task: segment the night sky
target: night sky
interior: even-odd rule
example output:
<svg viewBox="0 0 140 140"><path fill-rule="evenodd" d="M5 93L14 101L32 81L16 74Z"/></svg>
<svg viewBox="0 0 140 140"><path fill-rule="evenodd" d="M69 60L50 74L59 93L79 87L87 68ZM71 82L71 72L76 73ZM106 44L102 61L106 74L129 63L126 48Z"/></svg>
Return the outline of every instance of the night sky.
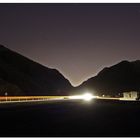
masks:
<svg viewBox="0 0 140 140"><path fill-rule="evenodd" d="M0 4L0 43L13 50L18 52L23 55L44 65L51 68L55 68L61 72L65 77L69 79L73 86L78 85L89 78L96 75L99 71L103 69L104 67L113 65L123 60L135 60L140 59L140 4Z"/></svg>

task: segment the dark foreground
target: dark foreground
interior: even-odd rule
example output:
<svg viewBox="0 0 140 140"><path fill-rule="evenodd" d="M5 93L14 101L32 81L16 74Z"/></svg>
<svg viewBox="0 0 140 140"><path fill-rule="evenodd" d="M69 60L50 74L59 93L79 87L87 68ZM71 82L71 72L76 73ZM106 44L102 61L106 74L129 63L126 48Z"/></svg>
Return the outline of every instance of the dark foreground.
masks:
<svg viewBox="0 0 140 140"><path fill-rule="evenodd" d="M124 137L133 136L140 136L140 102L134 102L112 101L94 100L90 102L78 101L70 101L43 103L15 105L0 105L0 137L6 136L4 137L15 136L24 136L28 137L30 136L34 137L38 136L49 137L63 136L67 137L72 136L77 137L88 136L92 137L97 136L101 137L104 136L110 137L108 136L126 136Z"/></svg>

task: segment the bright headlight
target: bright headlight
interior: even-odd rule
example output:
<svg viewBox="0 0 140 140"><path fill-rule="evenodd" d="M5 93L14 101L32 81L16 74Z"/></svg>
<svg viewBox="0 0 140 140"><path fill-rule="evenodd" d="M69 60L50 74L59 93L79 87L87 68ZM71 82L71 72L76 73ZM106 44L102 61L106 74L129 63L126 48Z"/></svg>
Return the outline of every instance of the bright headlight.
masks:
<svg viewBox="0 0 140 140"><path fill-rule="evenodd" d="M85 93L82 97L83 100L89 101L93 99L94 98L96 97L94 96L90 93Z"/></svg>
<svg viewBox="0 0 140 140"><path fill-rule="evenodd" d="M81 99L87 101L89 101L93 99L94 98L96 98L96 96L94 96L90 93L86 93L82 95L69 96L69 99Z"/></svg>

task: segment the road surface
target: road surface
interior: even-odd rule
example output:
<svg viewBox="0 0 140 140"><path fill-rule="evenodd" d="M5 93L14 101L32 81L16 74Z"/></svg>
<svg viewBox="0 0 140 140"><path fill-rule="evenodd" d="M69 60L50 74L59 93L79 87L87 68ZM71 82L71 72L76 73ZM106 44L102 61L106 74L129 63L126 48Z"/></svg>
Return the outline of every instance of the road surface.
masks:
<svg viewBox="0 0 140 140"><path fill-rule="evenodd" d="M81 95L82 96L0 96L0 104L14 103L18 102L22 103L23 102L43 102L52 101L56 101L61 100L59 101L63 100L61 101L66 100L86 100L86 98L85 97ZM107 100L120 100L121 98L103 97L95 96L93 97L95 98L91 98L92 100L96 99ZM87 101L89 101L88 99Z"/></svg>

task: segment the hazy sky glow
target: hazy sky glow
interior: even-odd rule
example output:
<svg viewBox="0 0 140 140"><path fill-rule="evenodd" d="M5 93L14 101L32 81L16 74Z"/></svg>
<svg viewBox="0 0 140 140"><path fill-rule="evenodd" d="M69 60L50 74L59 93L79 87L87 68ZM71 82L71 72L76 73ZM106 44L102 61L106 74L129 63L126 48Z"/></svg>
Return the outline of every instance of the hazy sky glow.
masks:
<svg viewBox="0 0 140 140"><path fill-rule="evenodd" d="M95 75L103 68L117 63L123 60L133 60L140 59L140 4L0 4L0 43L6 46L11 49L16 51L48 67L55 68L59 70L66 78L68 78L73 85L78 85L85 80Z"/></svg>

